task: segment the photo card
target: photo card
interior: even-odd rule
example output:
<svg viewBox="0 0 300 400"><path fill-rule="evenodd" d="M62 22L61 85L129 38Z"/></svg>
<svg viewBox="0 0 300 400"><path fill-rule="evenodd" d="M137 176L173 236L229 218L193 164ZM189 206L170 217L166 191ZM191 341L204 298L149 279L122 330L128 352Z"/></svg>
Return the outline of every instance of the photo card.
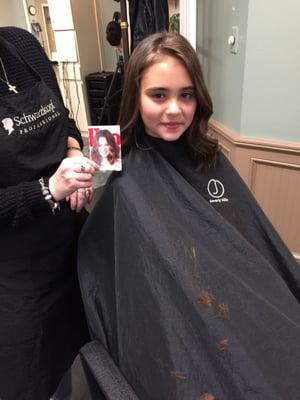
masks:
<svg viewBox="0 0 300 400"><path fill-rule="evenodd" d="M121 150L121 144L120 125L92 125L88 126L89 140L89 149L90 159L96 162L100 167L100 171L122 171Z"/></svg>

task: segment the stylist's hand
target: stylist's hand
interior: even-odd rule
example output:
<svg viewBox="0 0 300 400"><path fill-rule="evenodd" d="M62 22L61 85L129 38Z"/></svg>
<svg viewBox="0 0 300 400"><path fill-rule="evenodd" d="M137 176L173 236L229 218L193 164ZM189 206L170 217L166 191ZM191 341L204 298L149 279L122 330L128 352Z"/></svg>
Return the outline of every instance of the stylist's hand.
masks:
<svg viewBox="0 0 300 400"><path fill-rule="evenodd" d="M92 199L93 193L93 187L91 186L90 188L84 189L78 189L70 195L65 198L66 201L70 202L70 208L76 212L80 212L85 205L86 203L90 203ZM80 148L78 148L78 143L74 143L73 138L71 138L67 139L73 141L73 143L70 143L70 147L67 150L66 156L69 157L73 157L84 156Z"/></svg>
<svg viewBox="0 0 300 400"><path fill-rule="evenodd" d="M77 212L80 212L85 205L86 203L90 203L92 199L93 193L93 188L91 185L91 187L83 189L78 189L69 196L66 197L66 201L69 201L71 209Z"/></svg>
<svg viewBox="0 0 300 400"><path fill-rule="evenodd" d="M54 174L50 177L49 182L49 189L56 202L66 198L79 189L90 189L92 186L92 180L93 176L99 167L96 163L86 157L68 157L63 160L58 168Z"/></svg>

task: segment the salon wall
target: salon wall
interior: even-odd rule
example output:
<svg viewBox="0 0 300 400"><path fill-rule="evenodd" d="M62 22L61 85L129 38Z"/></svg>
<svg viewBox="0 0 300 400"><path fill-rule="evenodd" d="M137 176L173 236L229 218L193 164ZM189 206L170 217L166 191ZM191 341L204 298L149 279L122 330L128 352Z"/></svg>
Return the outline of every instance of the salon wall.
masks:
<svg viewBox="0 0 300 400"><path fill-rule="evenodd" d="M30 5L34 5L36 8L36 16L31 16L29 15L30 22L40 22L42 28L42 32L36 33L32 32L37 38L38 39L50 58L51 58L51 54L47 46L47 41L45 33L45 28L44 24L42 24L43 19L42 10L42 4L46 3L47 5L47 1L43 0L27 0L28 7Z"/></svg>
<svg viewBox="0 0 300 400"><path fill-rule="evenodd" d="M23 1L21 0L0 0L0 26L17 26L22 28L27 29L27 26L24 11ZM8 5L9 2L9 7Z"/></svg>
<svg viewBox="0 0 300 400"><path fill-rule="evenodd" d="M197 51L199 55L203 66L206 82L213 100L214 106L214 118L240 132L241 122L245 60L248 8L248 0L239 1L235 0L212 1L210 0L197 0ZM239 26L240 40L238 54L232 54L229 49L227 42L232 26Z"/></svg>
<svg viewBox="0 0 300 400"><path fill-rule="evenodd" d="M291 141L287 142L239 135L239 134L215 120L211 118L210 125L210 132L217 137L222 150L238 171L282 238L294 255L300 265L300 243L299 239L300 223L300 145Z"/></svg>
<svg viewBox="0 0 300 400"><path fill-rule="evenodd" d="M116 53L114 48L107 42L106 37L106 27L108 23L112 20L115 10L120 12L120 3L112 0L96 0L97 11L98 15L99 31L101 46L102 61L103 65L103 70L108 71L114 71L116 67L117 59Z"/></svg>
<svg viewBox="0 0 300 400"><path fill-rule="evenodd" d="M283 1L266 0L262 1L249 1L247 42L241 123L241 135L253 136L257 137L262 136L273 139L295 141L300 143L300 120L299 116L300 94L300 47L299 43L300 33L300 4L299 0L287 0Z"/></svg>
<svg viewBox="0 0 300 400"><path fill-rule="evenodd" d="M179 13L179 2L181 1L177 0L168 0L169 12L169 16L171 16L176 13Z"/></svg>
<svg viewBox="0 0 300 400"><path fill-rule="evenodd" d="M101 43L103 69L109 71L114 71L116 66L116 56L114 48L109 45L105 38L106 36L105 32L107 23L112 20L113 14L116 11L120 11L120 3L112 0L95 0L97 10L99 29L99 35ZM28 29L24 12L24 3L36 5L37 13L36 17L30 17L32 23L35 20L39 21L42 19L41 12L41 3L47 3L47 0L0 0L0 26L6 26L11 25L21 27L25 29ZM38 38L44 46L45 43L45 39L42 32ZM85 2L81 0L80 4Z"/></svg>
<svg viewBox="0 0 300 400"><path fill-rule="evenodd" d="M300 2L296 0L287 0L283 2L278 0L250 1L226 0L222 1L198 0L197 5L197 50L201 58L208 87L214 102L214 119L233 130L240 135L282 141L300 142L300 121L299 117L300 91L300 47L298 43L300 35L299 17L300 13ZM238 45L238 54L231 54L227 41L233 26L238 26L239 30Z"/></svg>
<svg viewBox="0 0 300 400"><path fill-rule="evenodd" d="M298 43L300 35L300 2L296 0L280 0L247 1L227 0L221 1L197 0L197 50L203 66L205 78L214 103L214 113L210 123L211 133L217 137L223 151L238 171L281 236L300 263L300 244L299 240L300 220L300 120L299 115L300 93L300 47ZM233 26L239 26L238 53L232 54L227 41Z"/></svg>

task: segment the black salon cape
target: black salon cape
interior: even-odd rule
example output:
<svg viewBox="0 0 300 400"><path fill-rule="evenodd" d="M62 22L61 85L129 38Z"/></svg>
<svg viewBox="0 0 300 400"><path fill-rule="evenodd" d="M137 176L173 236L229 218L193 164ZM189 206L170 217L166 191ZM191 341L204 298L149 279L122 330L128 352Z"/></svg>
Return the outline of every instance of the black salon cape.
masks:
<svg viewBox="0 0 300 400"><path fill-rule="evenodd" d="M131 151L126 160L123 173L113 178L90 217L81 235L79 259L79 278L92 337L106 349L112 367L98 354L98 360L86 372L88 377L93 378L96 389L109 386L112 391L106 393L103 399L180 400L295 400L300 398L300 269L239 176L224 156L220 154L216 166L202 172L196 172L185 161L181 147L158 142L152 149ZM112 378L126 386L125 394L109 394L118 389ZM103 397L85 397L93 399Z"/></svg>

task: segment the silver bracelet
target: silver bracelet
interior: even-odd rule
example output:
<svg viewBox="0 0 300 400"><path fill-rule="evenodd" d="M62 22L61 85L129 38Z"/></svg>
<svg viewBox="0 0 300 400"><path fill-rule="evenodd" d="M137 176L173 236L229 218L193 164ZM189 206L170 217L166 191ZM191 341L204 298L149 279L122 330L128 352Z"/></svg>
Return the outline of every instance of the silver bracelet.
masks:
<svg viewBox="0 0 300 400"><path fill-rule="evenodd" d="M60 206L59 202L55 201L55 200L50 192L48 185L47 187L43 178L40 178L39 181L41 188L42 194L44 198L47 202L48 203L53 214L54 216L58 210L59 212L60 210Z"/></svg>

